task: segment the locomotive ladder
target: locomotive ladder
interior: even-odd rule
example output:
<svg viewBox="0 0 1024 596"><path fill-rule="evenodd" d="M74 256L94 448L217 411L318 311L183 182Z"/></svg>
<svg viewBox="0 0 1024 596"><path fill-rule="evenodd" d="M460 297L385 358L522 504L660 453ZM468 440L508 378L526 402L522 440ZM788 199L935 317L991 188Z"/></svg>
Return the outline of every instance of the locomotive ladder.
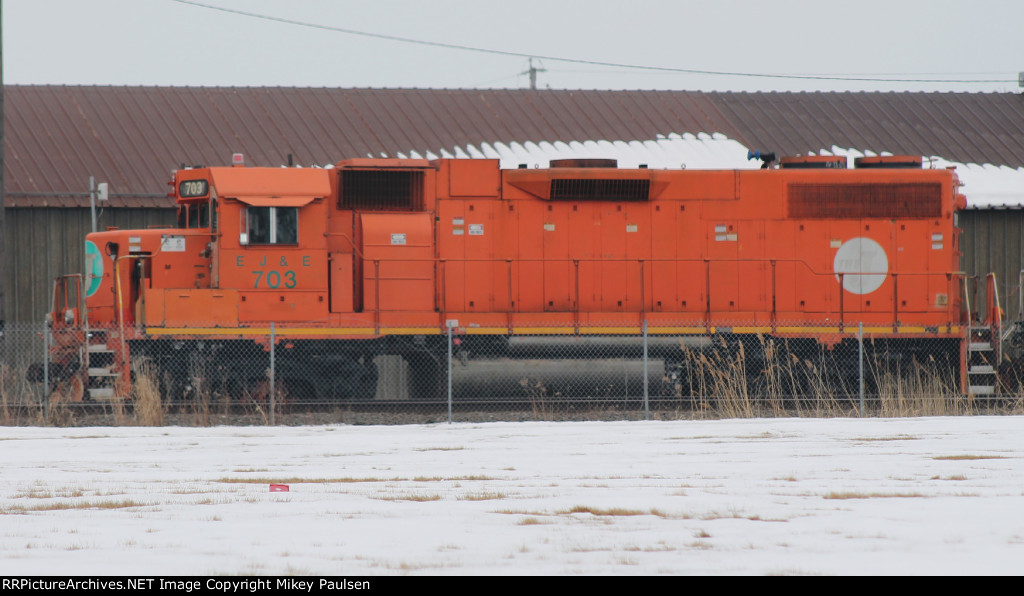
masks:
<svg viewBox="0 0 1024 596"><path fill-rule="evenodd" d="M87 371L88 381L86 385L89 398L94 401L110 400L116 398L115 385L120 374L113 365L115 352L106 343L98 344L87 342L86 348L87 358Z"/></svg>
<svg viewBox="0 0 1024 596"><path fill-rule="evenodd" d="M122 292L119 282L120 278L118 266L125 259L132 259L141 265L141 260L148 257L139 255L129 255L116 258L114 269L114 282L116 297L115 317L120 326L121 347L120 351L109 345L110 337L110 329L90 331L88 318L85 319L85 360L87 368L86 390L90 399L94 401L109 401L123 399L128 396L118 394L128 390L125 383L120 383L122 379L127 381L129 374L129 363L125 360L124 339L125 335L122 302Z"/></svg>
<svg viewBox="0 0 1024 596"><path fill-rule="evenodd" d="M70 383L76 393L72 399L76 401L85 398L97 401L115 399L120 373L116 365L117 358L115 351L107 346L107 332L91 329L87 312L83 301L82 274L69 274L57 277L54 281L52 308L51 334L59 333L62 338L76 337L75 342L67 345L63 339L53 346L51 353L58 354L63 358L69 349L77 351L77 366L70 377L62 379L54 389L59 391L61 383ZM71 312L78 313L72 318L68 318ZM63 324L57 323L58 318Z"/></svg>
<svg viewBox="0 0 1024 596"><path fill-rule="evenodd" d="M83 360L86 369L85 390L87 398L92 401L108 401L116 399L118 382L121 373L116 365L117 358L115 350L108 345L109 334L107 330L92 330L86 318L83 327L85 342Z"/></svg>
<svg viewBox="0 0 1024 596"><path fill-rule="evenodd" d="M991 396L995 394L999 385L998 366L1001 356L1001 342L1000 325L1002 316L996 284L995 275L990 273L987 277L986 284L987 309L984 323L975 322L970 309L970 293L965 285L965 297L969 322L966 344L964 368L967 374L966 392L969 397L980 396Z"/></svg>
<svg viewBox="0 0 1024 596"><path fill-rule="evenodd" d="M987 325L981 326L972 325L969 330L969 337L967 347L967 364L968 385L967 392L969 396L975 396L994 395L998 384L997 353L998 336L992 327Z"/></svg>

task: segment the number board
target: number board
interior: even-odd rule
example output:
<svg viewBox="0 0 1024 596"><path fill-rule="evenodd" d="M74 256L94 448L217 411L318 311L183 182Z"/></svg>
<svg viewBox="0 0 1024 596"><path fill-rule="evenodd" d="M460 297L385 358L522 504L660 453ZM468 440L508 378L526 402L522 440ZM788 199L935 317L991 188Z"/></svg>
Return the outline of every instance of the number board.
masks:
<svg viewBox="0 0 1024 596"><path fill-rule="evenodd" d="M204 179L198 179L196 180L188 180L180 182L178 188L178 195L182 198L194 198L207 196L209 192L209 182Z"/></svg>

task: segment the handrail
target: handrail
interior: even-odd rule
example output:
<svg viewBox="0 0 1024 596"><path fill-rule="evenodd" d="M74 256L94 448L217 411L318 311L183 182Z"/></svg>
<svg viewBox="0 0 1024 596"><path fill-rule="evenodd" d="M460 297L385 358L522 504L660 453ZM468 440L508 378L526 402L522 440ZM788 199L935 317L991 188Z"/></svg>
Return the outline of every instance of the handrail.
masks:
<svg viewBox="0 0 1024 596"><path fill-rule="evenodd" d="M546 258L542 257L530 258L489 257L485 258L463 257L456 258L444 257L394 257L388 258L368 257L357 251L353 254L365 260L375 260L383 262L448 262L501 263L509 261L532 263L563 263L570 266L574 260L586 263L613 263L617 262L632 263L692 263L699 264L707 262L718 264L759 263L769 265L774 262L781 264L787 263L803 265L809 273L816 275L841 275L832 269L824 271L815 269L805 259L789 258L719 258L712 259L704 257L688 258L665 257L661 258L631 257L600 257L584 258L574 257ZM895 272L896 275L950 275L965 276L965 271L905 271ZM881 275L892 276L894 272L864 271L846 271L846 275ZM329 234L336 235L349 239L345 234Z"/></svg>
<svg viewBox="0 0 1024 596"><path fill-rule="evenodd" d="M836 276L839 280L839 287L844 288L843 282L849 276L877 276L882 275L893 280L894 318L898 311L899 290L895 287L897 278L912 276L943 276L947 278L955 277L963 279L966 274L962 271L903 271L899 272L855 271L840 272L815 270L805 259L779 259L757 258L730 259L686 258L526 258L514 260L517 263L542 264L564 264L570 267L573 272L569 280L574 286L578 285L578 266L583 263L613 263L638 264L643 281L647 281L646 263L690 263L703 266L707 285L710 285L709 275L712 266L718 264L760 264L770 266L773 302L776 292L777 264L793 264L802 265L811 276ZM376 264L391 262L435 262L441 266L440 270L444 272L449 263L504 263L510 277L512 259L498 258L464 258L385 258L363 259ZM970 299L967 293L967 284L964 282L965 300L969 310ZM705 310L710 310L710 294L705 299ZM646 287L641 287L642 300L646 300ZM845 310L843 306L843 295L839 294L841 312ZM443 278L438 285L442 288L445 284ZM771 311L775 311L774 304Z"/></svg>
<svg viewBox="0 0 1024 596"><path fill-rule="evenodd" d="M341 232L327 232L323 234L325 237L338 236L342 238L348 242L357 256L362 259L366 258L355 241L348 234ZM433 261L438 259L429 259ZM343 254L350 254L348 253L340 253ZM402 260L408 260L407 258Z"/></svg>
<svg viewBox="0 0 1024 596"><path fill-rule="evenodd" d="M676 258L645 258L627 257L607 258L603 257L585 258L519 258L515 259L503 258L477 258L465 257L457 258L435 257L413 258L382 258L378 257L370 258L356 254L365 260L386 263L392 262L441 263L506 263L511 262L537 264L554 264L561 263L571 267L574 262L587 263L669 263L718 264L765 264L773 267L778 264L794 264L803 265L808 273L817 276L918 276L949 276L966 277L966 272L957 270L880 272L876 271L852 271L838 272L831 270L823 271L815 269L803 259L746 258L742 259Z"/></svg>
<svg viewBox="0 0 1024 596"><path fill-rule="evenodd" d="M53 338L55 328L59 325L62 330L72 327L83 326L82 340L87 343L89 334L88 326L87 311L84 307L83 285L83 274L76 273L62 275L55 278L53 286L52 306L58 316L52 316L51 325L44 331L48 336L47 341ZM71 307L68 291L69 285L68 280L73 278L75 290L74 320L69 324L65 323L64 312ZM85 365L80 367L80 374L87 374L89 363L89 355L86 348L83 353L79 355Z"/></svg>
<svg viewBox="0 0 1024 596"><path fill-rule="evenodd" d="M1024 314L1024 270L1019 271L1018 286L1018 310L1017 315L1019 321Z"/></svg>
<svg viewBox="0 0 1024 596"><path fill-rule="evenodd" d="M777 323L777 265L781 262L801 265L813 276L836 276L839 281L839 326L841 331L845 330L846 318L844 281L849 276L875 276L882 275L892 279L892 324L894 333L899 329L899 302L898 279L902 276L945 276L948 282L955 276L962 280L965 274L961 271L951 272L922 272L914 271L892 272L821 272L814 270L805 259L781 259L747 258L742 259L674 258L655 258L651 259L622 257L618 258L538 258L518 259L519 263L529 262L539 264L565 264L571 267L568 282L571 287L572 299L568 302L569 309L575 314L577 334L581 314L580 263L607 263L612 262L633 263L639 265L640 297L639 312L641 316L648 311L646 286L648 279L647 263L703 263L706 287L705 296L705 325L710 329L712 308L710 274L712 264L737 264L744 263L771 265L772 302L770 319L773 331ZM369 258L357 253L362 260L372 264L373 302L375 333L379 333L382 326L380 307L381 262L406 262L435 263L435 278L434 307L444 321L448 320L447 287L447 264L452 263L504 263L508 280L508 310L510 328L512 313L519 310L518 291L513 290L512 260L495 258L444 258L438 257L416 258ZM965 283L965 301L970 314L970 297ZM343 237L351 241L344 233L338 233Z"/></svg>
<svg viewBox="0 0 1024 596"><path fill-rule="evenodd" d="M69 301L67 289L68 285L65 280L68 278L75 278L76 303L73 308L76 309L76 318L80 317L84 317L85 312L82 302L83 275L79 273L60 275L54 279L52 302L51 306L58 310L63 311L71 306ZM64 307L58 309L58 298ZM61 295L63 296L59 296L58 288L62 288Z"/></svg>
<svg viewBox="0 0 1024 596"><path fill-rule="evenodd" d="M996 325L1000 323L1004 316L999 298L998 289L995 273L988 273L986 277L988 282L987 286L990 310L988 317L991 322Z"/></svg>
<svg viewBox="0 0 1024 596"><path fill-rule="evenodd" d="M961 389L965 391L969 391L970 382L966 374L969 369L970 357L970 352L969 347L971 340L973 318L971 306L968 278L965 275L962 279L964 294L964 300L967 317L967 322L965 329L963 347L961 350L962 355L961 378Z"/></svg>
<svg viewBox="0 0 1024 596"><path fill-rule="evenodd" d="M152 255L146 254L138 254L136 255L123 255L116 258L114 263L113 282L115 287L116 301L114 314L118 321L119 325L120 337L122 346L121 355L123 357L126 350L126 343L124 329L124 319L122 311L123 303L123 299L120 281L119 267L122 260L127 259L143 259L152 258Z"/></svg>
<svg viewBox="0 0 1024 596"><path fill-rule="evenodd" d="M848 316L844 282L854 276L884 276L893 280L892 297L893 326L896 331L900 296L895 283L900 277L917 276L946 276L945 282L955 297L954 279L960 280L963 284L965 306L970 314L971 302L969 287L963 271L840 272L815 270L805 259L749 258L721 259L697 258L531 258L514 260L506 258L440 258L436 257L405 259L393 258L364 258L368 270L365 280L374 284L374 295L368 297L376 314L373 323L375 330L381 329L381 286L383 265L390 262L432 262L440 266L435 269L435 309L445 320L448 309L447 265L462 263L486 263L501 264L508 283L507 290L509 322L511 328L512 313L521 311L520 290L520 276L515 275L516 264L533 263L537 266L548 264L565 264L570 266L567 282L570 292L575 294L568 304L569 311L575 311L578 323L583 306L580 296L580 264L632 263L636 268L632 275L640 275L639 304L630 300L629 312L645 313L658 308L652 303L656 296L648 292L647 284L652 282L655 269L647 264L670 264L689 263L702 268L707 286L704 293L705 324L709 325L714 310L710 282L711 269L716 266L757 265L765 267L761 274L771 277L765 282L771 284L771 297L765 296L765 306L770 309L770 323L773 329L777 323L779 264L793 264L798 268L789 275L836 276L839 284L833 299L838 302L840 330L845 330ZM116 297L116 316L124 343L124 296L122 288L125 282L120 277L120 263L126 259L151 259L152 255L122 255L114 261L114 286ZM502 274L496 269L495 276ZM831 308L838 306L833 301ZM697 304L691 304L689 311Z"/></svg>
<svg viewBox="0 0 1024 596"><path fill-rule="evenodd" d="M989 313L987 313L987 317L992 330L993 349L995 350L995 364L998 365L1002 358L1002 343L1001 324L1004 317L999 297L997 280L994 272L987 273L987 290L989 294Z"/></svg>

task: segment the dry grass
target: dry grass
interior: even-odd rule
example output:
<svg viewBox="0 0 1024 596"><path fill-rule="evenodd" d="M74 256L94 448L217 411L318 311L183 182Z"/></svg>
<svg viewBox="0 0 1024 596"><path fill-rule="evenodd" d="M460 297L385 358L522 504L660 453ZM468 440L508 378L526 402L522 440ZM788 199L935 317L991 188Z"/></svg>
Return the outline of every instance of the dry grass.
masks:
<svg viewBox="0 0 1024 596"><path fill-rule="evenodd" d="M895 498L925 498L928 496L920 493L871 493L849 492L832 492L823 496L824 499L834 499L838 500L853 499Z"/></svg>
<svg viewBox="0 0 1024 596"><path fill-rule="evenodd" d="M829 369L826 362L799 358L784 341L758 335L758 345L751 356L745 343L741 342L731 345L723 339L711 350L692 351L684 349L684 365L688 386L689 394L694 396L695 409L711 417L732 418L745 418L771 416L783 416L787 414L829 416L848 414L849 406L841 406L837 396L844 394L826 374Z"/></svg>
<svg viewBox="0 0 1024 596"><path fill-rule="evenodd" d="M931 458L935 460L974 460L997 459L1006 459L1006 456L990 455L973 455L966 454L962 455L938 456Z"/></svg>
<svg viewBox="0 0 1024 596"><path fill-rule="evenodd" d="M77 487L64 487L55 491L38 484L33 485L15 494L13 498L47 499L56 498L75 498L84 496L86 492L82 489Z"/></svg>
<svg viewBox="0 0 1024 596"><path fill-rule="evenodd" d="M89 509L118 509L142 507L149 507L153 504L136 501L131 499L108 501L60 501L49 503L43 503L31 506L15 505L0 509L0 514L19 514L31 512Z"/></svg>
<svg viewBox="0 0 1024 596"><path fill-rule="evenodd" d="M211 408L212 398L209 386L208 381L197 364L190 373L190 384L192 391L190 397L190 409L191 417L195 426L211 426Z"/></svg>
<svg viewBox="0 0 1024 596"><path fill-rule="evenodd" d="M670 407L653 411L661 419L709 419L794 416L803 417L842 417L862 415L856 367L857 345L847 340L824 350L811 338L779 338L766 335L728 336L714 335L712 344L699 350L682 347L681 361L667 364L661 395L654 396ZM979 413L1024 413L1024 393L994 402L973 401L960 393L957 367L929 355L910 357L890 343L865 341L866 398L863 415L893 417L948 415L969 415ZM249 394L229 396L220 374L198 367L173 383L159 376L148 361L135 362L130 408L119 401L108 402L105 423L157 426L167 423L206 426L242 419L254 424L269 424L271 418L264 388L252 387ZM78 408L69 406L59 390L44 401L40 385L25 382L25 368L0 363L0 424L38 423L59 426L80 424ZM528 399L529 420L578 419L626 419L636 416L636 410L607 407L604 411L573 403L563 417L561 396L541 379L525 378L519 381ZM278 409L275 423L318 423L324 419L318 410L309 413ZM466 448L457 445L425 445L416 451L458 451ZM401 413L391 412L370 423L394 423ZM865 441L904 440L912 437L860 438ZM161 395L164 387L172 387L186 395ZM668 372L668 364L682 371L678 378ZM24 404L35 404L36 409L26 408Z"/></svg>
<svg viewBox="0 0 1024 596"><path fill-rule="evenodd" d="M465 476L433 476L429 477L421 476L414 477L413 480L419 482L455 481L484 481L497 480L496 478L482 475L469 475Z"/></svg>
<svg viewBox="0 0 1024 596"><path fill-rule="evenodd" d="M0 363L0 423L7 425L14 423L11 407L25 403L25 399L21 394L17 375L12 367L5 363ZM16 407L13 412L18 412Z"/></svg>
<svg viewBox="0 0 1024 596"><path fill-rule="evenodd" d="M917 440L920 438L907 435L901 435L897 436L875 437L856 437L849 440L857 442L891 441Z"/></svg>
<svg viewBox="0 0 1024 596"><path fill-rule="evenodd" d="M860 415L860 385L856 370L850 370L850 363L857 361L856 345L823 350L804 343L760 335L743 341L728 342L720 337L710 349L694 350L683 348L683 379L675 385L675 395L681 400L689 399L693 408L677 412L681 417L736 418L789 416L836 417ZM866 379L865 414L893 417L975 414L979 406L960 393L957 370L931 356L917 358L890 352L891 348L865 341L865 373ZM913 437L894 437L887 440L905 440Z"/></svg>
<svg viewBox="0 0 1024 596"><path fill-rule="evenodd" d="M165 411L161 401L161 393L156 371L151 362L145 361L137 364L135 368L135 379L132 387L133 407L133 415L136 424L143 426L163 426L165 421Z"/></svg>
<svg viewBox="0 0 1024 596"><path fill-rule="evenodd" d="M438 501L442 499L442 496L438 494L425 494L421 495L417 494L402 494L400 495L388 495L372 497L376 500L389 501L400 501L423 502L427 502Z"/></svg>
<svg viewBox="0 0 1024 596"><path fill-rule="evenodd" d="M78 390L73 384L66 383L58 386L56 390L46 399L43 413L45 424L58 427L64 427L73 425L75 416L72 408L70 405L72 398L71 393Z"/></svg>
<svg viewBox="0 0 1024 596"><path fill-rule="evenodd" d="M656 509L646 510L640 510L621 508L597 508L586 506L575 506L568 510L558 512L559 514L568 515L584 513L596 516L631 516L654 515L660 517L665 517L665 514Z"/></svg>
<svg viewBox="0 0 1024 596"><path fill-rule="evenodd" d="M245 478L226 477L217 479L214 482L224 483L243 484L306 484L353 483L380 482L398 482L405 481L408 479L402 478L379 478L351 477L329 478L280 477L267 477Z"/></svg>
<svg viewBox="0 0 1024 596"><path fill-rule="evenodd" d="M501 500L507 498L507 494L499 492L481 492L479 493L472 493L459 497L458 500L463 501L473 501L496 500Z"/></svg>
<svg viewBox="0 0 1024 596"><path fill-rule="evenodd" d="M961 415L974 413L975 406L967 396L961 394L958 387L957 371L940 366L930 355L925 363L913 360L909 370L901 370L895 366L891 366L884 358L875 358L870 363L877 386L879 416L887 417Z"/></svg>

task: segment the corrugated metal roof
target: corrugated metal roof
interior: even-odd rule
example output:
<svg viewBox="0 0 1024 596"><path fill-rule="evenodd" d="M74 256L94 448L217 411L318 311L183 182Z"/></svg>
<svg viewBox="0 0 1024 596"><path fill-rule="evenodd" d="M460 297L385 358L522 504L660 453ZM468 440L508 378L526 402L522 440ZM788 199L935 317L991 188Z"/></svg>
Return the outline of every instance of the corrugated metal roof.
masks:
<svg viewBox="0 0 1024 596"><path fill-rule="evenodd" d="M164 196L170 171L180 165L224 165L233 152L245 152L248 165L282 165L292 153L296 164L329 164L350 157L461 154L473 147L564 141L639 141L651 145L669 135L719 133L747 148L770 150L782 155L817 153L834 149L937 156L949 161L1024 168L1024 96L1013 93L761 93L650 91L486 90L46 86L5 86L6 148L5 188L8 206L88 206L88 176L110 183L110 207L167 207L171 202Z"/></svg>

